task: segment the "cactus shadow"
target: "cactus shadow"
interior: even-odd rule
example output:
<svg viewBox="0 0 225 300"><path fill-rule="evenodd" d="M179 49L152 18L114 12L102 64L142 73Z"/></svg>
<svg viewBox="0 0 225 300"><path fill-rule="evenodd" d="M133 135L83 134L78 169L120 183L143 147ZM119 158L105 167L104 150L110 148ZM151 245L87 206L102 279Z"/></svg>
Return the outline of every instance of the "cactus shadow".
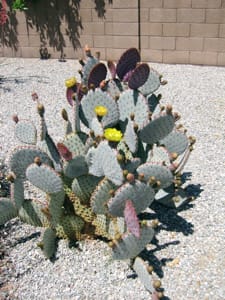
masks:
<svg viewBox="0 0 225 300"><path fill-rule="evenodd" d="M38 76L33 75L31 76L19 76L1 77L0 80L0 89L3 89L3 91L8 92L12 91L11 87L8 87L4 85L11 84L15 89L16 85L27 83L33 80L35 80L38 82L44 83L46 84L50 83L48 81L48 77Z"/></svg>
<svg viewBox="0 0 225 300"><path fill-rule="evenodd" d="M13 246L15 246L19 244L23 244L29 241L30 240L35 239L40 237L41 233L40 231L36 232L35 232L27 236L19 238L20 239L16 239L16 240L13 244Z"/></svg>

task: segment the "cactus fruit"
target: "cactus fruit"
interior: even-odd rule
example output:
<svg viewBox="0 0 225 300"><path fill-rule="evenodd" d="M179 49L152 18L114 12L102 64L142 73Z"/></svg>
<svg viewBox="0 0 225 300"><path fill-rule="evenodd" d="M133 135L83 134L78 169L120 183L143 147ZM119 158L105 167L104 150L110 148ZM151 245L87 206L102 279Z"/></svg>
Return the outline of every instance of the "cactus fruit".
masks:
<svg viewBox="0 0 225 300"><path fill-rule="evenodd" d="M74 112L74 121L70 121L66 109L61 110L65 128L65 136L56 144L48 133L44 107L36 97L41 125L39 136L33 124L26 120L20 120L18 116L14 116L16 136L20 141L28 145L18 147L12 151L9 161L11 188L11 199L0 198L0 225L17 216L23 221L35 226L46 227L42 241L39 245L47 258L52 258L56 250L57 237L77 241L87 236L104 237L111 247L113 259L135 259L134 268L147 289L152 292L153 288L147 268L139 255L151 241L155 233L152 225L145 220L142 214L155 200L168 206L177 207L185 201L186 197L179 175L193 147L194 139L188 137L176 124L178 118L169 105L164 110L160 105L161 96L153 94L164 82L158 73L146 64L140 63L141 58L137 49L128 49L121 57L116 65L111 61L107 63L112 77L107 77L107 66L99 61L99 57L92 56L90 48L85 47L87 61L80 61L82 66L80 83L75 77L66 81L67 98ZM24 190L26 181L39 188L46 196L43 200L25 199Z"/></svg>

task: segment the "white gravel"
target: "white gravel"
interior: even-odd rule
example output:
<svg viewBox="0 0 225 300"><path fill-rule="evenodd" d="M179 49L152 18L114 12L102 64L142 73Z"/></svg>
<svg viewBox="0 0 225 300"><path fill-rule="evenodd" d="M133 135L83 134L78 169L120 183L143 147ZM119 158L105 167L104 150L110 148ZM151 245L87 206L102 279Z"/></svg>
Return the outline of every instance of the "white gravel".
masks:
<svg viewBox="0 0 225 300"><path fill-rule="evenodd" d="M189 134L195 136L197 140L194 150L184 170L190 190L198 196L196 200L179 211L156 207L154 212L160 221L161 225L157 236L158 244L151 247L149 254L159 271L158 275L162 275L162 283L167 299L176 300L225 300L225 252L224 248L225 238L225 153L224 149L225 141L225 68L200 66L152 64L154 68L163 74L164 79L168 80L168 85L160 87L160 91L163 95L162 102L173 104L175 110L181 114L183 123L188 130ZM12 262L9 280L11 299L35 299L39 300L52 299L103 299L149 299L150 297L138 279L127 279L126 275L131 273L126 262L111 261L109 248L102 242L96 241L88 241L80 243L82 251L68 248L65 241L61 241L56 261L52 263L44 259L36 244L40 238L38 233L41 229L36 229L16 222L12 227L10 234L5 237L6 244L10 241L13 246L9 246L9 258ZM46 118L50 132L55 140L59 140L63 133L61 114L61 108L70 109L65 99L64 79L76 75L79 66L77 61L69 60L63 63L53 60L0 58L0 78L4 77L0 83L0 157L8 155L11 149L18 143L13 136L14 124L10 117L16 111L21 118L31 119L37 124L36 106L30 96L33 91L37 92L46 109Z"/></svg>

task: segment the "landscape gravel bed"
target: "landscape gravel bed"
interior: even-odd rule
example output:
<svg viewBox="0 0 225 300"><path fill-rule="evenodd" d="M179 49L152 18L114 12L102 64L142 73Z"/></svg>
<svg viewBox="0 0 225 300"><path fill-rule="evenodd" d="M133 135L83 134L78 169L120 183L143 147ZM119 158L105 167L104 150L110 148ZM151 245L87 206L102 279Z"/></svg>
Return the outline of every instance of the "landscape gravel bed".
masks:
<svg viewBox="0 0 225 300"><path fill-rule="evenodd" d="M184 175L190 194L196 197L194 201L177 210L165 208L154 204L152 214L161 221L155 243L149 246L149 254L161 279L167 300L225 300L225 252L224 248L225 236L225 150L225 68L221 67L182 65L150 64L169 81L167 85L159 88L162 95L162 103L171 104L182 116L182 124L188 129L188 134L196 137L197 141L193 152L184 170ZM36 245L43 229L21 224L17 219L0 228L0 230L0 299L40 300L49 299L94 299L98 300L150 299L150 295L145 289L138 278L130 278L132 274L126 261L111 261L110 250L104 242L90 240L82 241L79 248L68 248L66 241L60 241L56 259L53 263L47 260ZM61 112L62 108L70 109L66 101L64 80L72 76L80 77L77 71L80 67L78 61L72 59L67 61L12 58L0 58L0 158L5 158L18 143L14 137L14 123L11 117L16 112L20 118L32 119L34 123L38 125L36 106L31 97L32 92L38 92L40 101L44 104L49 131L57 142L63 134ZM1 247L4 247L4 255L1 255Z"/></svg>

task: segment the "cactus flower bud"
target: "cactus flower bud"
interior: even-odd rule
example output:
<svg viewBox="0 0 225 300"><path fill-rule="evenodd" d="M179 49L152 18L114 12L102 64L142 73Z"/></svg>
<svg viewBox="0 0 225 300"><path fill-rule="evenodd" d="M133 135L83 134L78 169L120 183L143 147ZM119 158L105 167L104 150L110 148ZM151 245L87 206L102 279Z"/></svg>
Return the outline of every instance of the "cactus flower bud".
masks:
<svg viewBox="0 0 225 300"><path fill-rule="evenodd" d="M154 280L153 282L153 286L156 290L157 289L161 287L161 281L159 280Z"/></svg>
<svg viewBox="0 0 225 300"><path fill-rule="evenodd" d="M134 174L130 173L128 173L126 177L127 181L131 183L135 181L135 177Z"/></svg>
<svg viewBox="0 0 225 300"><path fill-rule="evenodd" d="M38 104L37 109L40 116L43 117L45 110L44 106L42 105L44 104Z"/></svg>
<svg viewBox="0 0 225 300"><path fill-rule="evenodd" d="M35 157L34 159L34 163L38 165L39 167L41 164L41 158L39 157Z"/></svg>
<svg viewBox="0 0 225 300"><path fill-rule="evenodd" d="M12 118L15 123L18 123L19 119L17 114L13 114Z"/></svg>
<svg viewBox="0 0 225 300"><path fill-rule="evenodd" d="M68 121L68 115L66 110L64 109L62 109L62 113L61 111L62 116L65 121Z"/></svg>

